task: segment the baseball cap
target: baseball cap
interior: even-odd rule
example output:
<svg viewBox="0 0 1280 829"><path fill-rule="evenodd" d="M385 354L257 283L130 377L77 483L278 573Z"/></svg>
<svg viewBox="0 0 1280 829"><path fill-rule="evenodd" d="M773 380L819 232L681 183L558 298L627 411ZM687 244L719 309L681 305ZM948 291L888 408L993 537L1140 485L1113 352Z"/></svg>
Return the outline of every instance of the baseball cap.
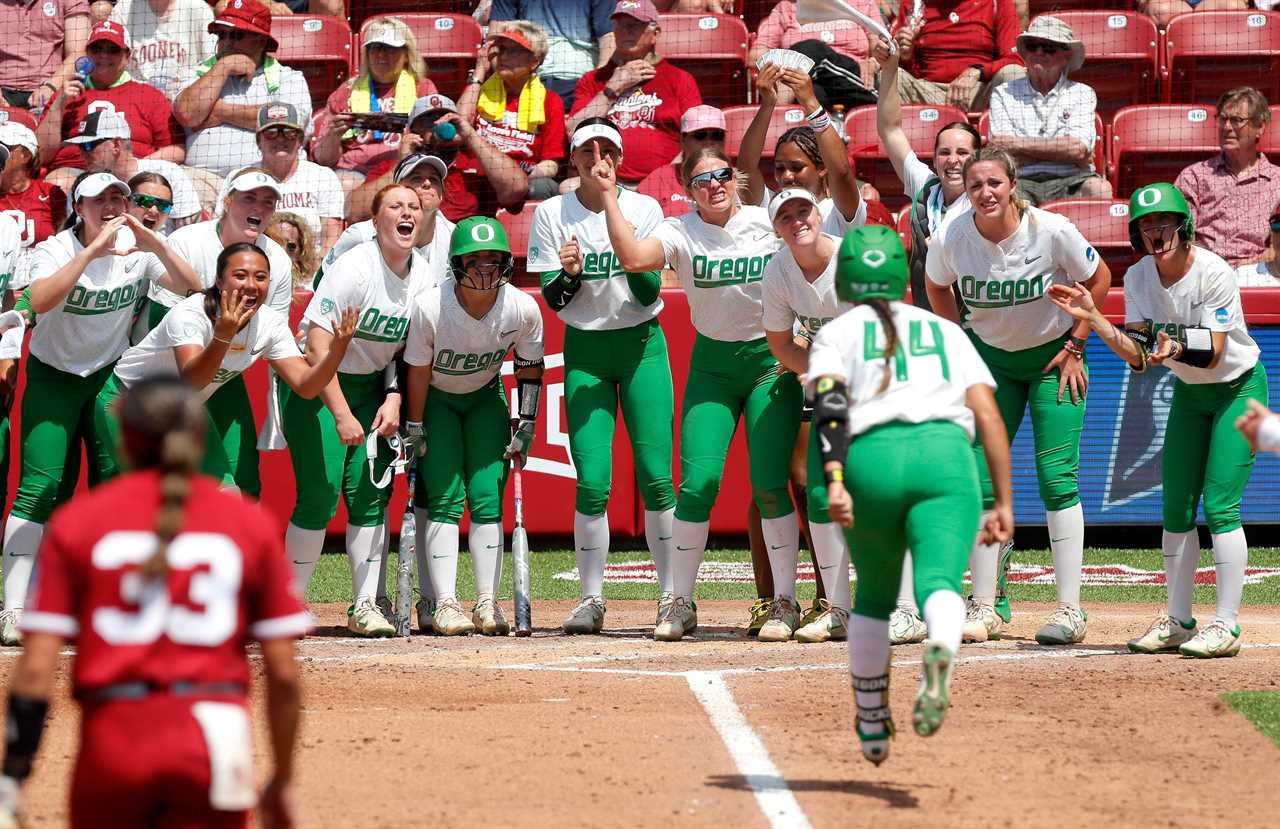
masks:
<svg viewBox="0 0 1280 829"><path fill-rule="evenodd" d="M129 49L128 33L124 26L116 22L108 20L97 23L92 29L85 46L91 45L96 42L109 42L123 49Z"/></svg>
<svg viewBox="0 0 1280 829"><path fill-rule="evenodd" d="M530 52L534 52L533 47L525 34L517 29L509 29L490 34L490 39L504 38L513 42Z"/></svg>
<svg viewBox="0 0 1280 829"><path fill-rule="evenodd" d="M24 147L34 156L38 155L38 142L34 131L19 122L14 121L0 122L0 144L9 147Z"/></svg>
<svg viewBox="0 0 1280 829"><path fill-rule="evenodd" d="M394 169L392 178L394 182L398 183L408 178L418 168L424 164L434 169L438 174L442 182L447 176L448 168L444 161L436 156L423 153L411 153L400 160Z"/></svg>
<svg viewBox="0 0 1280 829"><path fill-rule="evenodd" d="M305 132L305 125L296 107L292 104L281 101L273 101L260 107L257 119L256 133L260 133L267 129L277 126L282 126Z"/></svg>
<svg viewBox="0 0 1280 829"><path fill-rule="evenodd" d="M257 170L252 170L241 173L232 180L226 189L226 193L251 191L261 188L267 188L275 192L277 196L283 195L279 185L275 178L268 174Z"/></svg>
<svg viewBox="0 0 1280 829"><path fill-rule="evenodd" d="M456 102L446 96L438 94L432 94L416 99L409 116L408 123L409 127L421 116L435 111L458 112Z"/></svg>
<svg viewBox="0 0 1280 829"><path fill-rule="evenodd" d="M580 127L573 133L570 151L575 151L594 138L602 138L614 144L620 151L623 147L621 133L611 124L595 123Z"/></svg>
<svg viewBox="0 0 1280 829"><path fill-rule="evenodd" d="M643 22L650 23L657 23L659 19L658 11L651 0L619 0L610 16L611 18L620 15L626 15Z"/></svg>
<svg viewBox="0 0 1280 829"><path fill-rule="evenodd" d="M806 201L816 207L818 203L816 198L808 190L801 188L788 188L778 192L768 204L768 215L771 222L775 220L776 216L785 203L794 200L801 200Z"/></svg>
<svg viewBox="0 0 1280 829"><path fill-rule="evenodd" d="M680 132L689 133L705 129L715 129L723 131L727 129L726 120L722 111L715 107L707 105L698 105L687 109L681 117Z"/></svg>
<svg viewBox="0 0 1280 829"><path fill-rule="evenodd" d="M280 46L271 33L271 12L257 0L231 0L220 14L208 24L207 32L217 35L220 31L233 30L247 31L267 37L270 42L267 51L276 51Z"/></svg>
<svg viewBox="0 0 1280 829"><path fill-rule="evenodd" d="M122 139L131 139L131 130L124 114L116 111L102 110L97 110L88 114L79 124L74 136L65 140L63 144L83 144L100 140L117 138Z"/></svg>
<svg viewBox="0 0 1280 829"><path fill-rule="evenodd" d="M402 31L387 19L371 24L364 34L362 45L367 47L373 44L379 44L396 48L405 47L407 43Z"/></svg>
<svg viewBox="0 0 1280 829"><path fill-rule="evenodd" d="M72 197L73 202L85 198L94 197L113 187L120 189L125 196L131 195L131 190L128 184L107 172L97 172L84 177L74 189Z"/></svg>

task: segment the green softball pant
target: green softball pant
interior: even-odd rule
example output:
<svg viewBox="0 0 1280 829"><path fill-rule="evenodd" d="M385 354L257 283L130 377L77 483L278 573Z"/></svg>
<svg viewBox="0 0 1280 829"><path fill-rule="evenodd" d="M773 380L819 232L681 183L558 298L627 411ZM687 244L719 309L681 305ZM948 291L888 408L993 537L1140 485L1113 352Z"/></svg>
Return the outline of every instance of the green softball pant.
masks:
<svg viewBox="0 0 1280 829"><path fill-rule="evenodd" d="M282 426L289 447L297 495L291 522L301 529L323 530L335 514L339 496L344 500L350 525L375 526L383 523L391 488L378 489L369 476L364 442L357 446L346 446L341 443L332 414L319 398L303 399L282 385L281 390ZM339 384L349 407L367 435L377 411L383 400L383 371L360 375L338 373Z"/></svg>
<svg viewBox="0 0 1280 829"><path fill-rule="evenodd" d="M426 509L432 521L456 524L462 517L464 505L469 508L472 522L482 524L500 523L502 519L502 496L509 466L503 456L511 437L510 415L500 378L495 377L491 383L474 392L458 394L430 388L423 416L427 445L426 454L420 462L414 501L415 506Z"/></svg>
<svg viewBox="0 0 1280 829"><path fill-rule="evenodd" d="M259 497L262 489L260 474L256 424L246 385L242 376L236 376L226 382L209 397L205 404L209 418L211 439L206 444L205 470L211 475L221 471L224 480L234 484L240 491L255 498Z"/></svg>
<svg viewBox="0 0 1280 829"><path fill-rule="evenodd" d="M719 491L727 453L740 416L745 419L752 493L763 519L780 518L794 511L789 491L790 463L800 422L803 399L797 376L789 372L779 374L779 366L764 339L742 342L724 342L697 335L682 407L680 462L681 479L675 517L688 522L707 522Z"/></svg>
<svg viewBox="0 0 1280 829"><path fill-rule="evenodd" d="M118 474L109 413L99 401L99 393L112 375L113 365L108 365L85 377L57 370L29 354L26 369L26 382L21 411L21 476L11 513L29 521L45 523L55 507L71 496L76 484L79 463L69 464L70 455L79 453L80 438L84 441L90 458L89 481L93 486ZM66 481L68 467L74 469L75 476Z"/></svg>
<svg viewBox="0 0 1280 829"><path fill-rule="evenodd" d="M1206 523L1213 534L1229 532L1240 527L1240 502L1256 457L1235 427L1235 420L1247 410L1248 400L1254 399L1266 406L1270 400L1265 366L1259 361L1254 367L1233 381L1225 383L1189 384L1176 380L1165 436L1162 465L1164 529L1175 534L1195 529L1197 508L1202 496Z"/></svg>
<svg viewBox="0 0 1280 829"><path fill-rule="evenodd" d="M997 382L995 398L1011 444L1029 404L1030 409L1035 451L1035 464L1040 496L1046 510L1055 511L1066 509L1079 503L1078 482L1080 443L1085 413L1085 399L1072 403L1069 388L1058 402L1059 371L1044 372L1044 368L1061 350L1067 335L1033 348L1012 352L990 347L970 332L970 338ZM981 441L976 440L973 447L981 484L984 510L994 506L993 490Z"/></svg>
<svg viewBox="0 0 1280 829"><path fill-rule="evenodd" d="M604 331L589 331L566 326L564 346L566 406L571 454L577 474L575 510L587 516L605 513L611 487L612 449L619 406L630 439L639 489L646 510L663 511L675 505L672 472L674 421L674 396L666 339L657 319L629 328Z"/></svg>
<svg viewBox="0 0 1280 829"><path fill-rule="evenodd" d="M809 522L823 524L831 522L827 493L827 486L825 482L817 428L811 425L810 429L806 459L807 477L806 484Z"/></svg>
<svg viewBox="0 0 1280 829"><path fill-rule="evenodd" d="M845 484L853 500L854 526L845 533L857 577L853 613L887 621L897 604L904 551L911 549L916 605L923 608L929 596L939 589L961 593L963 577L981 516L981 494L977 470L967 432L950 421L930 421L918 424L895 422L879 426L854 438L847 457Z"/></svg>

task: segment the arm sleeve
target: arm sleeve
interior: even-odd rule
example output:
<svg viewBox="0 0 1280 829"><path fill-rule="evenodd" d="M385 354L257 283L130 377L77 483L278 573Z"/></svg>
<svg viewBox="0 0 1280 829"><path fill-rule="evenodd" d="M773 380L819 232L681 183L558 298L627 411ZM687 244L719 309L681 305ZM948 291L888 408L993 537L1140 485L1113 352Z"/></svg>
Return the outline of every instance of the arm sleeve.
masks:
<svg viewBox="0 0 1280 829"><path fill-rule="evenodd" d="M642 306L652 305L659 297L661 288L661 271L656 271L634 273L628 272L626 276L628 287L634 297ZM661 208L656 202L650 199L638 200L639 214L636 219L636 233L639 238L645 238L651 235L664 220Z"/></svg>
<svg viewBox="0 0 1280 829"><path fill-rule="evenodd" d="M1196 177L1196 165L1192 164L1185 168L1180 172L1175 180L1174 185L1184 196L1192 212L1193 218L1198 222L1198 191Z"/></svg>
<svg viewBox="0 0 1280 829"><path fill-rule="evenodd" d="M200 318L193 318L186 306L181 304L172 309L165 316L158 327L163 329L164 337L171 347L194 345L202 348L208 344L211 338L211 324L207 324L207 318L200 312Z"/></svg>
<svg viewBox="0 0 1280 829"><path fill-rule="evenodd" d="M937 285L946 286L954 284L959 279L944 252L945 243L948 235L945 231L946 225L943 225L940 238L935 238L929 246L926 261L926 274L929 280Z"/></svg>
<svg viewBox="0 0 1280 829"><path fill-rule="evenodd" d="M1056 263L1065 270L1071 280L1077 282L1085 281L1092 277L1097 270L1101 260L1096 251L1078 230L1074 224L1064 219L1054 235L1054 253Z"/></svg>
<svg viewBox="0 0 1280 829"><path fill-rule="evenodd" d="M309 123L312 113L312 106L310 93L305 76L301 72L285 67L280 98L296 106L302 124Z"/></svg>
<svg viewBox="0 0 1280 829"><path fill-rule="evenodd" d="M146 256L144 273L149 280L153 282L157 282L168 274L167 270L159 258L153 253L147 252Z"/></svg>
<svg viewBox="0 0 1280 829"><path fill-rule="evenodd" d="M982 81L989 82L999 70L1008 65L1021 65L1021 61L1015 51L1017 37L1020 31L1020 24L1013 2L993 0L994 12L995 58L982 67Z"/></svg>
<svg viewBox="0 0 1280 829"><path fill-rule="evenodd" d="M575 114L587 106L587 105L603 87L608 78L601 80L599 75L595 70L584 74L579 80L575 89L574 100L571 114Z"/></svg>
<svg viewBox="0 0 1280 829"><path fill-rule="evenodd" d="M563 241L557 227L553 213L561 202L550 200L538 205L535 211L530 231L528 255L526 269L531 273L543 273L560 270L559 250Z"/></svg>
<svg viewBox="0 0 1280 829"><path fill-rule="evenodd" d="M514 350L516 356L523 360L530 361L535 361L543 358L544 354L543 323L540 309L536 301L522 290L516 294L520 299L523 322L522 330L515 343Z"/></svg>
<svg viewBox="0 0 1280 829"><path fill-rule="evenodd" d="M416 366L431 366L434 358L434 321L426 306L428 295L423 294L413 303L404 354L405 363Z"/></svg>
<svg viewBox="0 0 1280 829"><path fill-rule="evenodd" d="M318 213L323 218L330 218L343 219L345 214L344 209L344 197L342 187L339 180L332 169L321 167L320 184L318 195Z"/></svg>
<svg viewBox="0 0 1280 829"><path fill-rule="evenodd" d="M53 237L36 245L31 255L29 271L29 284L50 276L60 268L69 258L61 260L55 253L61 241Z"/></svg>
<svg viewBox="0 0 1280 829"><path fill-rule="evenodd" d="M679 103L679 112L683 113L691 108L702 104L701 90L692 75L685 71L680 70L677 76L677 99Z"/></svg>
<svg viewBox="0 0 1280 829"><path fill-rule="evenodd" d="M1076 84L1076 93L1084 105L1072 108L1067 126L1067 135L1082 141L1091 154L1098 138L1096 132L1095 116L1097 105L1097 97L1093 89L1084 84ZM1092 166L1092 157L1088 162Z"/></svg>
<svg viewBox="0 0 1280 829"><path fill-rule="evenodd" d="M779 256L775 255L766 266L762 281L763 326L766 332L790 332L793 328L795 314L789 303L785 288L785 275L779 261Z"/></svg>
<svg viewBox="0 0 1280 829"><path fill-rule="evenodd" d="M562 160L566 158L566 145L565 116L562 98L553 93L546 97L546 121L542 127L539 137L541 141L541 148L540 157L534 158L535 162L545 160Z"/></svg>
<svg viewBox="0 0 1280 829"><path fill-rule="evenodd" d="M1145 321L1145 316L1141 309L1137 293L1136 285L1131 281L1126 281L1123 286L1125 305L1125 313L1124 317L1126 325ZM1137 265L1130 269L1137 275Z"/></svg>

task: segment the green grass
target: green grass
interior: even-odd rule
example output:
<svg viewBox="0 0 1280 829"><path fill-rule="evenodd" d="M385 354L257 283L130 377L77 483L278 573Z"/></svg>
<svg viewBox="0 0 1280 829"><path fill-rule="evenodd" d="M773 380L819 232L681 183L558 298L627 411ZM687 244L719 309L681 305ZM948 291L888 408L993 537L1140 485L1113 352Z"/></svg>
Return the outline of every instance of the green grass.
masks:
<svg viewBox="0 0 1280 829"><path fill-rule="evenodd" d="M1272 691L1240 691L1223 694L1224 701L1254 724L1256 728L1280 747L1280 692Z"/></svg>

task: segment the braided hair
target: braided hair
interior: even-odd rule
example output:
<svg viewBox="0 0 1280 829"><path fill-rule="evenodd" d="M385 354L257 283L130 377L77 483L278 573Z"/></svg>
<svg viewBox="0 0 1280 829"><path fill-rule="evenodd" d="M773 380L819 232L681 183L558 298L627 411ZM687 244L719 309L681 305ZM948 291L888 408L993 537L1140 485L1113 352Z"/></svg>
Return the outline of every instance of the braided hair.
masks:
<svg viewBox="0 0 1280 829"><path fill-rule="evenodd" d="M818 143L817 134L813 128L807 125L801 125L786 130L779 138L775 147L775 157L784 144L794 144L815 167L820 177L824 193L826 192L826 168Z"/></svg>
<svg viewBox="0 0 1280 829"><path fill-rule="evenodd" d="M889 386L896 370L895 362L899 343L898 333L892 317L889 300L881 298L872 298L865 300L861 303L870 307L878 318L885 332L885 365L883 377L876 394L883 393Z"/></svg>

